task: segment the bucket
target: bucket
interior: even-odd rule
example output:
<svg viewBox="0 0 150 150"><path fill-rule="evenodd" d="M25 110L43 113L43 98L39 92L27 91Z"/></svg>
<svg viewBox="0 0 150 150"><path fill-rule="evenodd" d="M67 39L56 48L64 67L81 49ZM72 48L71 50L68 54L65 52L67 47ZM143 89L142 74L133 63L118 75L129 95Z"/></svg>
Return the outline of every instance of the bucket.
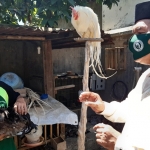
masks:
<svg viewBox="0 0 150 150"><path fill-rule="evenodd" d="M0 81L2 81L13 88L14 89L20 89L24 88L24 85L22 80L17 74L10 72L6 72L8 73L4 73L0 78Z"/></svg>

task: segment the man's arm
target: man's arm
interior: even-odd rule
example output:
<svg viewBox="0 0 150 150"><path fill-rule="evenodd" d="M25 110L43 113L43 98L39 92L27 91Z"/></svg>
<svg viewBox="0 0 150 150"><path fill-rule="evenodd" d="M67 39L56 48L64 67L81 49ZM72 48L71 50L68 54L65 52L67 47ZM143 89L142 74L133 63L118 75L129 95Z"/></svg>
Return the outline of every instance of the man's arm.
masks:
<svg viewBox="0 0 150 150"><path fill-rule="evenodd" d="M98 114L103 115L109 120L113 122L125 122L126 120L126 116L125 118L126 113L125 113L126 111L124 113L124 110L127 110L126 107L126 101L122 102L122 103L114 101L115 102L108 103L103 101L97 93L91 92L83 92L79 97L80 102L85 102L86 105L92 108L93 111Z"/></svg>
<svg viewBox="0 0 150 150"><path fill-rule="evenodd" d="M108 102L104 102L98 94L93 92L83 92L79 97L80 102L85 102L86 105L92 108L93 111L95 111L95 113L102 115L104 115L104 117L113 122L123 123L127 121L126 120L127 117L130 104L132 101L133 96L134 94L134 90L132 90L129 95L129 97L125 99L125 100L121 102L113 101L109 103Z"/></svg>
<svg viewBox="0 0 150 150"><path fill-rule="evenodd" d="M20 114L22 115L27 113L27 108L26 103L24 99L20 94L20 93L14 91L12 87L1 81L0 82L0 87L1 87L5 90L8 95L9 99L8 102L8 106L10 107L14 107L15 111Z"/></svg>

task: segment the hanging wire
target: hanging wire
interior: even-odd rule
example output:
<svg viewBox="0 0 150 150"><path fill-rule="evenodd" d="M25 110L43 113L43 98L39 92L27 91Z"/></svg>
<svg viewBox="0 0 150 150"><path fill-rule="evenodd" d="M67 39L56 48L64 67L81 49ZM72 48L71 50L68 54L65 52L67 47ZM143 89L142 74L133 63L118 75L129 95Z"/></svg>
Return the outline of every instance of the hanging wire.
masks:
<svg viewBox="0 0 150 150"><path fill-rule="evenodd" d="M117 81L113 84L112 89L111 96L116 100L121 101L125 99L127 97L128 93L128 89L126 84L122 81Z"/></svg>

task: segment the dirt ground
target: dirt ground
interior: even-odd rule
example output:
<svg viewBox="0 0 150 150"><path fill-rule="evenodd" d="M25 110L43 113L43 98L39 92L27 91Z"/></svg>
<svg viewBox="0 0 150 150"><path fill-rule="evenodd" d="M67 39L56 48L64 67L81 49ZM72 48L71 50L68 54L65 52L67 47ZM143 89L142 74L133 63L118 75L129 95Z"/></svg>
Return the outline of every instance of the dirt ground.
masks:
<svg viewBox="0 0 150 150"><path fill-rule="evenodd" d="M86 134L85 146L85 150L106 150L104 148L100 146L96 143L95 134L96 133L90 133L90 132ZM68 137L70 138L66 138L67 149L65 150L77 150L78 149L77 142L77 138L72 138Z"/></svg>
<svg viewBox="0 0 150 150"><path fill-rule="evenodd" d="M95 133L91 132L89 132L90 128L94 127L93 126L92 124L88 123L87 124L87 131L85 135L86 136L85 143L85 150L105 150L105 149L97 144L96 141ZM65 141L66 140L67 149L65 150L76 150L78 149L77 138L78 137L66 137Z"/></svg>
<svg viewBox="0 0 150 150"><path fill-rule="evenodd" d="M86 136L85 143L85 150L106 150L106 149L97 144L96 141L95 133L91 132L90 131L91 127L92 129L94 125L98 123L103 122L103 123L111 125L112 127L120 132L121 132L124 125L125 124L120 124L112 123L99 115L91 115L88 119L87 123L86 128L87 129L85 135ZM69 125L65 125L65 136L66 146L66 150L78 150L77 137L78 126ZM53 150L55 149L51 146L50 142L49 144L43 146L39 148L33 149L36 150Z"/></svg>
<svg viewBox="0 0 150 150"><path fill-rule="evenodd" d="M90 132L86 134L85 145L85 150L107 150L97 144L96 141L95 137L95 133L92 133ZM65 150L78 150L77 139L77 137L69 137L65 139L66 143L66 145L67 149ZM48 144L43 146L32 149L30 150L54 150L54 149L48 142Z"/></svg>

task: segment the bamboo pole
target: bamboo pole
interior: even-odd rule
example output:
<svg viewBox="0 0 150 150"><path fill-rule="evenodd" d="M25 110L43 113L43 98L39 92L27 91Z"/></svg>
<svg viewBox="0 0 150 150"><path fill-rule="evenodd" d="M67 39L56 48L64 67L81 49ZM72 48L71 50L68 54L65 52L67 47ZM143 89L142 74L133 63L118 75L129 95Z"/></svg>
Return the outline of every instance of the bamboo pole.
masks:
<svg viewBox="0 0 150 150"><path fill-rule="evenodd" d="M77 141L78 145L78 150L84 150L85 148L85 144L84 146L85 140L85 134L86 128L87 118L86 114L87 116L87 105L86 107L85 102L82 103L81 111L81 115L79 124L78 133L78 137ZM89 43L87 40L85 50L85 56L84 69L83 82L82 80L83 84L83 91L89 91L88 83L89 75L89 69L90 53Z"/></svg>

